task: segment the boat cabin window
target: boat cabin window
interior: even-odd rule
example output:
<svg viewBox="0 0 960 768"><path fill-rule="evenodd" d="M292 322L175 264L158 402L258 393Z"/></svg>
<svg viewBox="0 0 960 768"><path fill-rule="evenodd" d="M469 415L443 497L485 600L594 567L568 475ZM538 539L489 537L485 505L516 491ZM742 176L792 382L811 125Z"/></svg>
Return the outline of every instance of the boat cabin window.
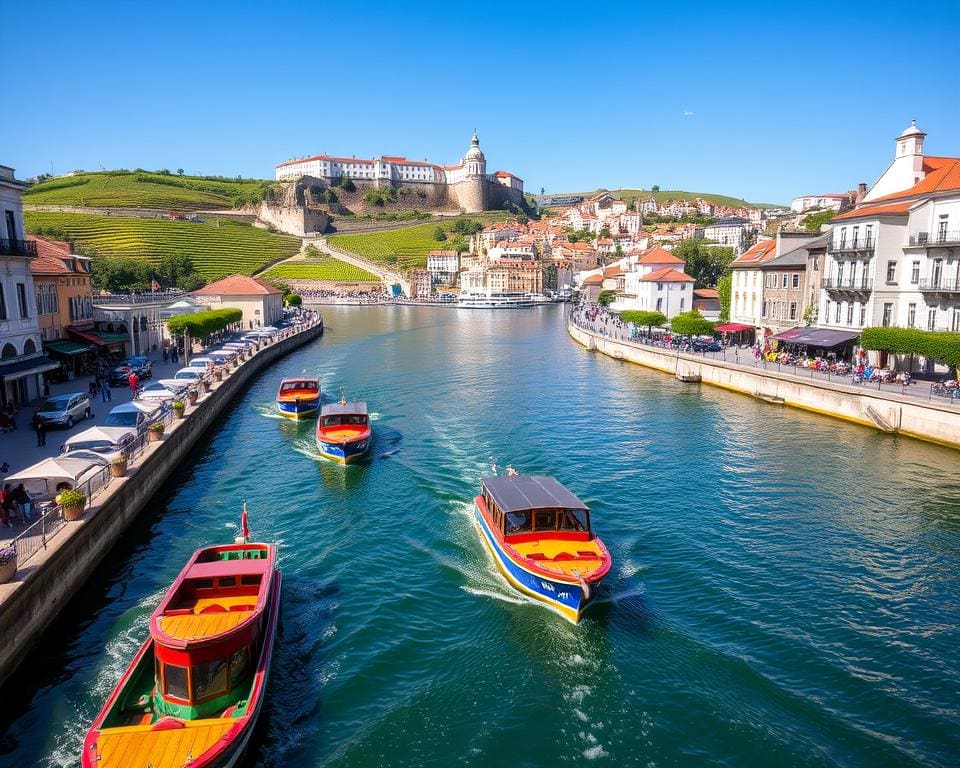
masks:
<svg viewBox="0 0 960 768"><path fill-rule="evenodd" d="M168 664L164 664L163 687L164 696L170 697L184 701L190 701L188 678L188 669L184 667Z"/></svg>
<svg viewBox="0 0 960 768"><path fill-rule="evenodd" d="M236 577L231 576L229 577L223 577L219 578L219 587L232 587L236 586Z"/></svg>
<svg viewBox="0 0 960 768"><path fill-rule="evenodd" d="M292 382L286 382L281 385L281 392L287 392L300 390L303 391L311 391L315 392L319 389L317 382L305 381L296 381Z"/></svg>
<svg viewBox="0 0 960 768"><path fill-rule="evenodd" d="M539 531L552 531L556 530L557 520L557 510L536 510L534 513L534 530Z"/></svg>
<svg viewBox="0 0 960 768"><path fill-rule="evenodd" d="M567 509L561 511L560 518L559 530L570 531L589 531L589 520L587 511L578 509Z"/></svg>
<svg viewBox="0 0 960 768"><path fill-rule="evenodd" d="M192 670L193 684L193 702L200 702L220 696L228 692L228 665L226 659L215 659L195 666Z"/></svg>
<svg viewBox="0 0 960 768"><path fill-rule="evenodd" d="M236 685L238 681L245 677L250 668L251 651L249 645L235 651L231 657L230 664L230 670L231 686Z"/></svg>
<svg viewBox="0 0 960 768"><path fill-rule="evenodd" d="M261 575L245 575L241 577L241 585L250 586L258 586L261 582Z"/></svg>
<svg viewBox="0 0 960 768"><path fill-rule="evenodd" d="M208 578L204 578L202 579L192 579L190 582L192 586L196 589L208 589L213 588L213 580Z"/></svg>
<svg viewBox="0 0 960 768"><path fill-rule="evenodd" d="M356 425L366 425L368 422L366 414L333 414L322 417L322 427Z"/></svg>
<svg viewBox="0 0 960 768"><path fill-rule="evenodd" d="M527 510L510 512L505 515L506 525L505 533L509 535L519 533L530 532L532 529L531 511Z"/></svg>

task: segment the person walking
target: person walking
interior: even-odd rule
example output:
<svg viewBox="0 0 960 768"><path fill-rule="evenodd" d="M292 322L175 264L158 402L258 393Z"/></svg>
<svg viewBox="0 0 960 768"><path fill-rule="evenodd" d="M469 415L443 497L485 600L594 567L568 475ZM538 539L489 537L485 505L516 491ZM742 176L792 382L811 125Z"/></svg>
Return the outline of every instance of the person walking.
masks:
<svg viewBox="0 0 960 768"><path fill-rule="evenodd" d="M34 421L33 425L37 435L37 447L43 447L46 443L46 425L43 419L37 414L36 414L33 421Z"/></svg>
<svg viewBox="0 0 960 768"><path fill-rule="evenodd" d="M9 484L4 484L3 488L0 492L0 514L3 524L7 527L12 527L10 519L13 503L11 492L11 488Z"/></svg>
<svg viewBox="0 0 960 768"><path fill-rule="evenodd" d="M101 392L102 402L106 403L112 401L112 394L110 385L109 378L104 378L101 383Z"/></svg>
<svg viewBox="0 0 960 768"><path fill-rule="evenodd" d="M128 378L128 382L131 393L133 399L136 399L138 391L139 385L139 379L136 373L132 372Z"/></svg>
<svg viewBox="0 0 960 768"><path fill-rule="evenodd" d="M30 497L25 488L24 484L20 483L11 493L12 499L19 517L22 523L26 523L29 517L31 501Z"/></svg>
<svg viewBox="0 0 960 768"><path fill-rule="evenodd" d="M168 348L165 346L163 347L162 358L164 364L168 363L169 356L169 352Z"/></svg>

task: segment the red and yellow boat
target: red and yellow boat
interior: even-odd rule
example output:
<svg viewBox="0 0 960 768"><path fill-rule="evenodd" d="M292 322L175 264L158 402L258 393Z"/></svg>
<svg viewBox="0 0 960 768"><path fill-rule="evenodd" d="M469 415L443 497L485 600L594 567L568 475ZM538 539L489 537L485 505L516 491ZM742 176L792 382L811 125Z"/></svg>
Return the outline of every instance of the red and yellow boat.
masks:
<svg viewBox="0 0 960 768"><path fill-rule="evenodd" d="M285 379L281 382L277 396L276 402L279 413L285 417L297 420L309 418L316 415L321 406L321 392L319 378L302 377Z"/></svg>
<svg viewBox="0 0 960 768"><path fill-rule="evenodd" d="M274 545L245 542L204 548L193 555L150 618L150 633L86 735L81 761L84 768L224 768L235 765L246 748L263 705L279 614L281 582Z"/></svg>
<svg viewBox="0 0 960 768"><path fill-rule="evenodd" d="M316 443L319 453L324 457L342 464L347 464L364 456L369 452L372 442L372 431L366 402L348 402L342 394L339 403L323 406L316 430Z"/></svg>
<svg viewBox="0 0 960 768"><path fill-rule="evenodd" d="M525 476L512 474L482 478L481 494L474 498L474 520L482 539L507 582L520 592L544 604L574 624L578 623L584 610L593 598L595 589L611 569L611 557L603 543L591 530L589 508L554 478L539 476Z"/></svg>

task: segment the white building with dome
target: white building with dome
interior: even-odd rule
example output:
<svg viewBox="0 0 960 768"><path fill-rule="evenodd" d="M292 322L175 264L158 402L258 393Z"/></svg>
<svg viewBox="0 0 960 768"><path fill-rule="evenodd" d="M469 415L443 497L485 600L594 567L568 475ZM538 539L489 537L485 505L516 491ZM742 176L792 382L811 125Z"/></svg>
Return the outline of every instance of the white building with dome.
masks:
<svg viewBox="0 0 960 768"><path fill-rule="evenodd" d="M447 166L412 160L402 156L383 156L371 159L364 159L317 155L285 161L275 166L275 178L280 181L295 181L305 177L321 179L331 185L338 185L343 178L349 178L362 187L433 185L446 188L445 195L449 202L471 212L504 207L505 203L523 204L523 179L503 169L488 175L485 156L479 145L478 136L474 133L469 148L457 165Z"/></svg>

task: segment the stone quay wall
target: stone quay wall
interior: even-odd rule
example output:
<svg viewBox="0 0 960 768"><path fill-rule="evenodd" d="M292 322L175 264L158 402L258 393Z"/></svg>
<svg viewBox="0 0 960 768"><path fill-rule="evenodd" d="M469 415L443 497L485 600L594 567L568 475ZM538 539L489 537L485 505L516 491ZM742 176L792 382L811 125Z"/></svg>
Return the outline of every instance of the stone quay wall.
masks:
<svg viewBox="0 0 960 768"><path fill-rule="evenodd" d="M117 543L123 534L160 488L167 482L211 424L258 374L275 361L323 334L323 324L317 324L266 346L213 386L212 391L194 406L187 408L187 418L174 421L161 442L153 444L123 478L114 479L96 498L81 520L69 523L48 544L48 548L35 555L18 571L14 581L0 586L0 659L0 685L7 679L58 615L83 588L90 575Z"/></svg>
<svg viewBox="0 0 960 768"><path fill-rule="evenodd" d="M788 373L771 371L613 339L568 323L568 334L587 349L597 351L615 359L630 362L670 374L683 381L704 383L749 395L770 403L794 407L860 424L887 432L892 432L960 449L960 411L932 402L915 401L892 394L867 390L850 385L806 379Z"/></svg>

